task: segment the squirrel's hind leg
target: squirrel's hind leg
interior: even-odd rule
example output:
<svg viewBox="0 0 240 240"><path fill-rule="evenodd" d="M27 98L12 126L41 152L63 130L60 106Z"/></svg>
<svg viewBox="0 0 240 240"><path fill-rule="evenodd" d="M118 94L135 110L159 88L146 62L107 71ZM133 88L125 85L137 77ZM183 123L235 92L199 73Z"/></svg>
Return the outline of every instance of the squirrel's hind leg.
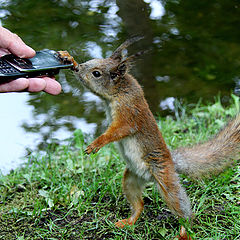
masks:
<svg viewBox="0 0 240 240"><path fill-rule="evenodd" d="M177 173L176 174L174 168L171 164L163 165L159 165L152 164L151 172L154 178L158 188L163 198L170 209L174 214L181 218L185 218L186 220L190 220L192 216L192 214L190 202L188 197L183 187L181 186ZM179 235L178 238L180 240L191 240L191 238L187 233L184 227L182 226L181 225L181 230Z"/></svg>
<svg viewBox="0 0 240 240"><path fill-rule="evenodd" d="M139 177L128 169L126 169L124 173L122 185L123 185L123 191L125 195L131 206L132 212L131 216L127 219L124 219L117 222L115 224L117 227L122 228L126 226L135 224L140 215L143 210L144 204L142 198L142 193L144 186L145 180Z"/></svg>

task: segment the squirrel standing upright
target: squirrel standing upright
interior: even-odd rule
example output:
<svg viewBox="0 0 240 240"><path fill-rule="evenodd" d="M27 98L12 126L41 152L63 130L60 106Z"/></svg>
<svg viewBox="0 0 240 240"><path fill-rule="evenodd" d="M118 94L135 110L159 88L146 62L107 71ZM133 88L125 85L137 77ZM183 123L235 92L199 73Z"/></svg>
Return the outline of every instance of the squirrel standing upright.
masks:
<svg viewBox="0 0 240 240"><path fill-rule="evenodd" d="M189 199L179 180L178 173L183 173L192 177L200 177L207 174L220 172L236 157L240 150L240 117L239 115L226 126L215 138L204 143L191 147L180 148L172 152L170 152L164 140L153 115L145 99L142 89L135 78L128 73L129 68L131 61L140 54L133 55L129 57L123 57L122 51L134 42L140 40L139 36L126 41L115 50L109 58L103 59L93 59L79 65L66 51L59 51L59 56L64 60L73 62L75 74L79 81L94 93L102 98L106 103L106 111L111 121L109 126L106 131L89 145L85 151L88 155L92 152L96 152L105 145L111 142L118 141L118 147L127 165L123 177L123 191L131 206L132 212L131 216L126 219L118 221L115 225L121 228L127 225L131 225L135 223L143 210L143 204L142 193L145 183L151 181L155 182L163 199L172 212L180 218L191 219L192 215L191 207ZM182 226L180 233L179 239L191 239Z"/></svg>

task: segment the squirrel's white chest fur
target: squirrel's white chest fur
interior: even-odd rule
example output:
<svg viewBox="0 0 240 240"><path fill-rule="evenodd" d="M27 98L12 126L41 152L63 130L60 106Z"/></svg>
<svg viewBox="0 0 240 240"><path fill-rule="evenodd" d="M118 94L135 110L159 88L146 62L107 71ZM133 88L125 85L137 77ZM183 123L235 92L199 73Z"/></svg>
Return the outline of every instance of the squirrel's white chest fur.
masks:
<svg viewBox="0 0 240 240"><path fill-rule="evenodd" d="M130 136L123 139L117 143L121 154L127 164L127 168L128 168L133 172L140 177L145 179L146 180L150 180L151 176L148 170L146 163L143 159L142 149L141 148L136 137L132 136Z"/></svg>
<svg viewBox="0 0 240 240"><path fill-rule="evenodd" d="M150 180L151 176L151 175L148 170L146 163L143 159L143 155L142 150L137 138L133 135L134 136L129 136L124 138L116 143L119 150L129 169L137 175L142 178L148 181ZM107 117L108 122L111 123L112 119L112 114L111 109L108 102L106 102L105 105Z"/></svg>

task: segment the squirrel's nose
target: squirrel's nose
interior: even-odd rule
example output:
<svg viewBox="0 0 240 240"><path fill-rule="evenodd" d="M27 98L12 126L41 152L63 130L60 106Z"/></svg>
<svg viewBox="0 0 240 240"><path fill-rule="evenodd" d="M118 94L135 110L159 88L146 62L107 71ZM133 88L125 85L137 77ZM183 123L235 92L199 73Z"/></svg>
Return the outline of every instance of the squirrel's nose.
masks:
<svg viewBox="0 0 240 240"><path fill-rule="evenodd" d="M76 71L78 72L83 69L83 64L78 64Z"/></svg>
<svg viewBox="0 0 240 240"><path fill-rule="evenodd" d="M79 64L79 69L83 69L84 68L84 64Z"/></svg>

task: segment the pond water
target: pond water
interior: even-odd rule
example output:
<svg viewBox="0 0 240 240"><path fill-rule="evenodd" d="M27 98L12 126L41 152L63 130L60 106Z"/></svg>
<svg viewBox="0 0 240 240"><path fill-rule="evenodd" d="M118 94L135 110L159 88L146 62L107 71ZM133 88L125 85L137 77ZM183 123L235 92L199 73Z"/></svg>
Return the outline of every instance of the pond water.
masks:
<svg viewBox="0 0 240 240"><path fill-rule="evenodd" d="M177 98L180 102L197 103L201 97L203 102L212 101L220 93L223 102L228 102L231 92L239 93L240 77L240 30L240 3L236 1L222 0L223 1L159 0L87 0L83 1L73 0L43 0L39 1L29 0L0 0L0 24L21 36L24 41L35 49L40 50L45 48L57 50L67 50L80 62L93 58L107 57L118 45L131 36L136 35L141 35L145 38L128 49L130 53L145 49L151 49L148 53L136 62L132 72L144 89L145 95L154 114L168 115L174 113L174 103ZM1 128L0 147L1 153L0 168L2 172L6 173L23 161L22 157L35 149L42 150L46 149L47 143L58 142L70 136L77 127L88 133L93 134L102 132L106 124L101 100L82 88L77 87L70 71L64 69L57 77L63 88L63 92L58 96L52 96L45 93L30 94L26 93L0 94L1 120Z"/></svg>

